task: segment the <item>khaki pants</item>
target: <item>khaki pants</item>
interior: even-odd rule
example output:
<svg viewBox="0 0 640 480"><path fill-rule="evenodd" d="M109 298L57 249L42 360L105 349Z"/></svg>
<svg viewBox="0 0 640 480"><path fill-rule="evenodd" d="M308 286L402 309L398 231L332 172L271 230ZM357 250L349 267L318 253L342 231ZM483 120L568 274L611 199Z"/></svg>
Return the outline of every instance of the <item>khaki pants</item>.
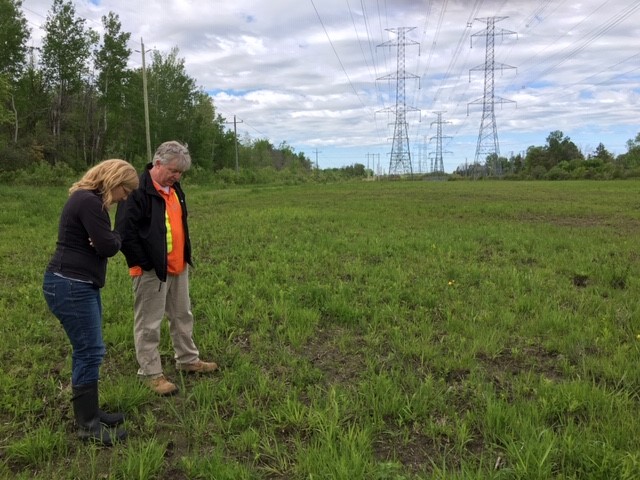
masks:
<svg viewBox="0 0 640 480"><path fill-rule="evenodd" d="M188 267L179 275L168 275L167 282L161 282L153 270L143 272L142 276L133 278L134 303L134 340L137 360L139 364L138 375L149 376L158 376L163 372L158 348L160 343L161 323L166 313L168 319L170 334L175 354L174 358L178 364L196 362L199 358L199 352L192 338L193 330L193 317L190 306Z"/></svg>

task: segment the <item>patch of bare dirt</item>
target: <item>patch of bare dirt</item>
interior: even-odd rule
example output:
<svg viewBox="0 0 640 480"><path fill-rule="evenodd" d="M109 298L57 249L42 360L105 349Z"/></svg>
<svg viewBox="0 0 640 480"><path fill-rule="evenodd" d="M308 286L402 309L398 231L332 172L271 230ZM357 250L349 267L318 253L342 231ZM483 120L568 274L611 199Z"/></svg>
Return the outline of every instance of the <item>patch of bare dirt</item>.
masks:
<svg viewBox="0 0 640 480"><path fill-rule="evenodd" d="M524 373L532 371L542 375L546 378L553 381L561 381L564 377L560 367L563 355L553 351L549 351L540 346L528 346L518 348L517 353L507 351L495 356L490 356L483 353L476 354L476 359L481 362L497 391L509 394L511 389L511 378Z"/></svg>
<svg viewBox="0 0 640 480"><path fill-rule="evenodd" d="M338 340L343 337L342 328L335 326L330 328L320 329L317 334L307 343L301 355L323 374L324 379L327 384L347 384L356 382L360 377L366 366L363 350L364 341L356 337L348 345L342 346ZM354 334L349 332L350 337Z"/></svg>
<svg viewBox="0 0 640 480"><path fill-rule="evenodd" d="M445 460L447 467L454 470L460 465L460 458L451 451L454 447L451 439L444 435L437 438L433 438L417 432L412 432L409 437L405 437L405 433L395 433L388 431L379 435L374 444L374 456L379 460L384 462L391 461L401 463L411 474L431 473L433 465L441 466ZM479 435L477 435L465 445L464 450L471 455L479 455L484 451L485 447Z"/></svg>

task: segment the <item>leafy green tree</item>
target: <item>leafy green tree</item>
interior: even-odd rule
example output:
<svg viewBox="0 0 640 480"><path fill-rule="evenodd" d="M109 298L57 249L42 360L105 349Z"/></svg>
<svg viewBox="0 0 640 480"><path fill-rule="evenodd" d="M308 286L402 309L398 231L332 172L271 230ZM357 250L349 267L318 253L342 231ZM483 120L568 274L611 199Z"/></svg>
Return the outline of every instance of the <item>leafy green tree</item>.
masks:
<svg viewBox="0 0 640 480"><path fill-rule="evenodd" d="M539 172L541 168L543 172L547 171L550 164L548 152L544 147L538 146L530 146L527 150L525 158L526 171L529 173L533 172L535 170Z"/></svg>
<svg viewBox="0 0 640 480"><path fill-rule="evenodd" d="M26 63L27 43L30 36L30 32L27 27L27 23L21 9L22 4L21 0L0 0L0 130L3 134L0 138L0 142L11 139L13 143L17 142L19 127L19 116L14 89L15 85L23 71Z"/></svg>
<svg viewBox="0 0 640 480"><path fill-rule="evenodd" d="M146 135L144 119L144 103L143 92L142 69L138 68L129 72L129 77L128 81L124 86L124 94L122 115L119 120L117 137L111 136L109 149L114 149L120 155L140 167L148 161L146 149ZM116 126L112 124L111 127Z"/></svg>
<svg viewBox="0 0 640 480"><path fill-rule="evenodd" d="M10 95L9 91L10 87L9 80L7 75L0 75L0 125L13 122L12 112L4 106L5 102L9 99Z"/></svg>
<svg viewBox="0 0 640 480"><path fill-rule="evenodd" d="M91 108L91 104L82 103L85 98L81 96L73 98L73 96L83 93L88 72L90 55L92 46L97 42L97 34L90 29L86 28L84 19L76 17L75 8L71 1L59 0L54 0L51 10L44 25L45 35L43 40L42 57L43 72L45 80L54 93L54 102L51 108L51 132L61 147L63 138L69 143L75 143L73 133L79 134L76 138L86 138L86 131L76 132L67 131L62 135L66 123L71 123L71 119L65 116L74 108ZM71 150L67 152L70 157L79 152L75 145L67 145ZM83 126L77 123L75 128Z"/></svg>
<svg viewBox="0 0 640 480"><path fill-rule="evenodd" d="M26 68L14 87L16 108L18 119L17 125L22 133L18 136L18 127L15 131L15 142L21 142L26 144L45 145L49 132L50 96L47 89L42 71L38 68L33 54L32 54Z"/></svg>
<svg viewBox="0 0 640 480"><path fill-rule="evenodd" d="M187 75L184 64L184 59L178 58L179 49L175 47L164 57L161 52L154 51L152 55L153 60L148 72L149 111L151 128L152 144L156 145L165 141L173 139L188 143L193 113L197 92L195 80Z"/></svg>
<svg viewBox="0 0 640 480"><path fill-rule="evenodd" d="M0 0L0 45L2 54L0 56L0 74L6 75L10 81L15 81L23 70L26 63L27 47L27 42L30 36L30 32L27 27L27 22L21 10L22 4L22 0Z"/></svg>
<svg viewBox="0 0 640 480"><path fill-rule="evenodd" d="M594 152L589 155L589 159L597 159L603 162L608 163L612 163L615 159L614 155L609 152L602 143L599 143Z"/></svg>
<svg viewBox="0 0 640 480"><path fill-rule="evenodd" d="M525 160L526 170L531 177L539 178L556 166L562 162L571 162L575 160L583 161L584 157L575 144L560 131L552 131L547 138L547 145L544 147L531 146L527 151Z"/></svg>
<svg viewBox="0 0 640 480"><path fill-rule="evenodd" d="M512 174L518 175L524 168L525 164L525 160L522 154L519 153L514 156L513 154L509 159L507 169L506 171Z"/></svg>
<svg viewBox="0 0 640 480"><path fill-rule="evenodd" d="M273 145L266 139L249 139L243 142L243 149L247 152L243 155L244 159L243 167L247 168L259 168L270 165L271 154L273 150Z"/></svg>
<svg viewBox="0 0 640 480"><path fill-rule="evenodd" d="M548 164L544 166L548 169L563 161L569 161L577 159L584 160L584 157L576 145L571 141L569 137L565 137L561 131L553 131L547 138L547 140Z"/></svg>
<svg viewBox="0 0 640 480"><path fill-rule="evenodd" d="M214 169L216 155L222 153L224 134L221 118L216 116L216 112L211 97L202 91L199 91L194 94L194 100L193 111L190 117L189 147L194 163L209 171Z"/></svg>
<svg viewBox="0 0 640 480"><path fill-rule="evenodd" d="M151 64L147 71L147 77L151 134L152 146L173 139L187 143L193 160L194 164L208 170L218 170L226 167L235 169L235 134L223 131L224 119L217 114L211 97L195 86L197 82L186 73L184 59L178 57L179 51L175 46L166 56L157 51L153 51ZM137 106L130 109L142 121L143 113L137 107L142 89L137 86L141 73L136 72L132 77L133 90L128 91L128 107Z"/></svg>
<svg viewBox="0 0 640 480"><path fill-rule="evenodd" d="M492 176L500 176L508 172L510 167L508 159L505 157L501 157L493 153L486 157L486 160L484 165L484 169L487 175Z"/></svg>
<svg viewBox="0 0 640 480"><path fill-rule="evenodd" d="M313 167L312 163L302 152L296 153L294 148L289 145L286 141L282 141L278 149L281 154L283 164L283 168L285 167L296 173L303 172L310 172Z"/></svg>
<svg viewBox="0 0 640 480"><path fill-rule="evenodd" d="M304 170L310 170L311 162L303 155L297 154L286 142L282 142L278 148L274 147L268 139L259 139L245 142L246 149L246 161L243 165L250 168L260 168L271 167L280 170L284 168L301 168Z"/></svg>
<svg viewBox="0 0 640 480"><path fill-rule="evenodd" d="M235 160L236 136L232 130L223 130L216 141L214 157L214 170L231 169L235 171ZM243 165L245 165L245 158L244 149L250 150L252 148L241 144L238 141L239 152L239 162ZM225 122L223 118L221 122Z"/></svg>
<svg viewBox="0 0 640 480"><path fill-rule="evenodd" d="M129 133L121 128L125 105L124 100L126 87L131 75L126 66L132 50L126 46L132 34L121 31L122 27L118 15L110 11L107 16L102 17L104 32L101 46L95 53L95 66L98 73L97 77L96 86L99 97L98 103L101 111L101 127L97 141L97 146L100 154L107 152L121 155L122 142L121 136Z"/></svg>
<svg viewBox="0 0 640 480"><path fill-rule="evenodd" d="M89 66L88 62L91 52L91 47L97 42L96 33L85 27L85 20L76 16L75 7L71 1L55 0L44 26L45 36L43 40L42 61L45 78L52 86L57 88L64 93L80 91L83 79L87 75Z"/></svg>
<svg viewBox="0 0 640 480"><path fill-rule="evenodd" d="M364 177L367 175L367 171L365 165L359 163L355 163L354 165L342 167L340 170L346 173L350 177Z"/></svg>
<svg viewBox="0 0 640 480"><path fill-rule="evenodd" d="M635 138L635 139L627 141L627 147L629 151L637 149L640 149L640 133L638 133Z"/></svg>
<svg viewBox="0 0 640 480"><path fill-rule="evenodd" d="M627 152L618 156L616 163L624 169L629 170L636 169L640 167L640 133L638 133L635 138L627 141Z"/></svg>

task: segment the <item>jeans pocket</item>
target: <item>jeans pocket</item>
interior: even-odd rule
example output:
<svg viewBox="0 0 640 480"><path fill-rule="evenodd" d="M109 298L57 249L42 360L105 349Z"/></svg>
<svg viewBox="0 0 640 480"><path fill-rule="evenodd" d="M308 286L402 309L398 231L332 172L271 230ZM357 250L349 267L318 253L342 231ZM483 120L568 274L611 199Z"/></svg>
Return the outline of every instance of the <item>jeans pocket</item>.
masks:
<svg viewBox="0 0 640 480"><path fill-rule="evenodd" d="M43 294L46 302L50 310L53 311L55 308L56 293L55 292L55 285L45 283L43 286Z"/></svg>

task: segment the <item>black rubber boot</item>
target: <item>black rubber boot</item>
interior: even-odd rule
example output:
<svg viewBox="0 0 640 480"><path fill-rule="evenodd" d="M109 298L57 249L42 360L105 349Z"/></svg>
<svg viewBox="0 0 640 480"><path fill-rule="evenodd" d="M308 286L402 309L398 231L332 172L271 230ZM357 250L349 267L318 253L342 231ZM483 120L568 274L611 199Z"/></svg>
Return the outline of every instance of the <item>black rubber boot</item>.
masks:
<svg viewBox="0 0 640 480"><path fill-rule="evenodd" d="M107 446L112 446L114 443L122 441L126 438L127 434L123 429L112 429L101 422L98 406L98 382L91 384L71 387L73 388L73 396L72 400L75 419L78 429L78 436L81 440L94 442Z"/></svg>
<svg viewBox="0 0 640 480"><path fill-rule="evenodd" d="M98 411L98 415L101 423L109 427L115 427L125 422L125 416L121 413L107 413L100 409Z"/></svg>
<svg viewBox="0 0 640 480"><path fill-rule="evenodd" d="M101 423L109 427L115 427L125 422L125 418L123 414L119 412L113 413L108 413L98 408L98 415Z"/></svg>

